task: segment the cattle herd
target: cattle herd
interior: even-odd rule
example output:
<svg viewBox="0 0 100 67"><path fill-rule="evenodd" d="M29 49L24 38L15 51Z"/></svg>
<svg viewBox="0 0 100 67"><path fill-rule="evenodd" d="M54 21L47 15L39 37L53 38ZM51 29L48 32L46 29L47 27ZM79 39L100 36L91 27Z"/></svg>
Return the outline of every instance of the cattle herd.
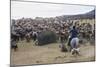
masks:
<svg viewBox="0 0 100 67"><path fill-rule="evenodd" d="M17 47L17 42L24 40L26 40L26 42L30 42L30 40L37 41L39 40L37 38L40 33L41 35L41 32L46 31L52 31L59 37L58 39L59 41L61 37L64 37L65 40L68 39L69 34L69 30L71 29L74 24L78 30L79 34L78 36L80 39L80 43L83 43L83 39L88 40L86 41L91 41L91 42L95 41L95 24L87 23L81 23L79 20L75 21L73 20L69 21L71 20L65 21L58 21L51 18L52 19L42 18L34 18L36 19L28 18L23 18L19 19L12 19L11 22L11 47L14 48L15 52L17 50L18 46ZM84 20L86 20L85 18Z"/></svg>

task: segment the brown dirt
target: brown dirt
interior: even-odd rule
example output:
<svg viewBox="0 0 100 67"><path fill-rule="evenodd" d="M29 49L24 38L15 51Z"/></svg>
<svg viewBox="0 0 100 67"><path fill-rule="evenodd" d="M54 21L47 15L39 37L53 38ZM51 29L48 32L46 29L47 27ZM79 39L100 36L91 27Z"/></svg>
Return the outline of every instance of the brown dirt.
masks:
<svg viewBox="0 0 100 67"><path fill-rule="evenodd" d="M24 41L20 42L19 41L18 46L19 47L18 51L14 52L15 51L11 50L11 65L23 65L38 64L45 64L60 63L74 62L89 61L94 61L95 59L95 49L94 45L91 45L88 43L84 45L81 45L80 48L80 56L72 56L70 52L61 52L59 46L60 43L54 43L42 46L35 46L33 42L32 41L29 43L27 43Z"/></svg>

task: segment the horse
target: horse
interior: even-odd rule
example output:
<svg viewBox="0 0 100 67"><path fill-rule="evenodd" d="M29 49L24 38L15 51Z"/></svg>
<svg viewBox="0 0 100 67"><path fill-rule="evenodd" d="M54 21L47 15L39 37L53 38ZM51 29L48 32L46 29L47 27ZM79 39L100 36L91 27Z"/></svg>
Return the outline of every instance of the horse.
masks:
<svg viewBox="0 0 100 67"><path fill-rule="evenodd" d="M30 42L31 37L31 33L27 33L25 36L26 40L26 42Z"/></svg>
<svg viewBox="0 0 100 67"><path fill-rule="evenodd" d="M78 37L74 37L76 38L72 38L70 44L72 49L71 50L72 55L79 55L79 41Z"/></svg>
<svg viewBox="0 0 100 67"><path fill-rule="evenodd" d="M63 52L67 52L68 51L65 45L66 40L67 36L66 38L66 33L64 31L60 31L59 34L61 45L58 46L61 47L61 51Z"/></svg>
<svg viewBox="0 0 100 67"><path fill-rule="evenodd" d="M14 51L17 51L18 48L17 43L19 40L19 34L17 34L17 33L13 31L12 33L11 31L11 49L14 49Z"/></svg>
<svg viewBox="0 0 100 67"><path fill-rule="evenodd" d="M11 49L14 49L14 51L17 51L18 47L16 41L17 40L11 39Z"/></svg>

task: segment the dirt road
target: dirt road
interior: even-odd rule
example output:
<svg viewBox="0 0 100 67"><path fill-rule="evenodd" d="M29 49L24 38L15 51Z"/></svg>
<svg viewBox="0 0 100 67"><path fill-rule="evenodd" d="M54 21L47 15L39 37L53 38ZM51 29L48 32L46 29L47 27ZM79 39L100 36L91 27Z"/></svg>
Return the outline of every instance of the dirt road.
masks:
<svg viewBox="0 0 100 67"><path fill-rule="evenodd" d="M20 42L19 41L18 46L19 48L17 52L13 52L15 51L11 50L11 65L23 65L38 64L45 64L60 63L74 62L87 61L94 61L95 59L95 49L94 45L91 45L88 43L84 45L81 45L80 48L80 52L81 56L72 56L70 52L61 52L59 46L60 43L54 43L42 46L35 46L33 42L27 43L24 41Z"/></svg>

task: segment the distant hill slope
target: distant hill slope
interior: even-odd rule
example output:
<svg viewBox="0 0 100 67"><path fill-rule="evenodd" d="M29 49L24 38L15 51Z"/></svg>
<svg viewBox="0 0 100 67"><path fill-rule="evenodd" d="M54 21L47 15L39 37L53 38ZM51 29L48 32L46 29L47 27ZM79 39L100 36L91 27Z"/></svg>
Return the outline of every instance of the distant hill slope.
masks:
<svg viewBox="0 0 100 67"><path fill-rule="evenodd" d="M87 13L85 14L91 15L95 15L95 10L93 10Z"/></svg>
<svg viewBox="0 0 100 67"><path fill-rule="evenodd" d="M75 19L93 19L94 18L95 20L95 10L93 10L91 11L83 14L73 15L66 15L56 17L59 18L63 20L64 21L68 19L74 20Z"/></svg>
<svg viewBox="0 0 100 67"><path fill-rule="evenodd" d="M95 10L93 10L85 14L83 14L83 17L90 18L90 19L95 18Z"/></svg>

